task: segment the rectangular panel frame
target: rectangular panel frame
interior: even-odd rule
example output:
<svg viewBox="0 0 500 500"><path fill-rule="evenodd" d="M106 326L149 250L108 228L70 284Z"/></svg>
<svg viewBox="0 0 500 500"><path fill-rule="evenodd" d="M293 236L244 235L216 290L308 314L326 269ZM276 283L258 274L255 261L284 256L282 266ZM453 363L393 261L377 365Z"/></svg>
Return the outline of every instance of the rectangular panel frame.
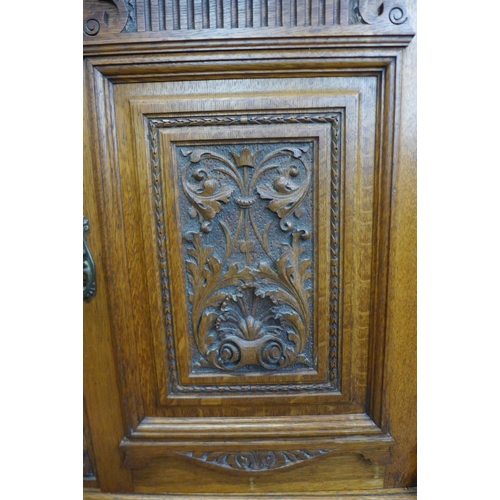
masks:
<svg viewBox="0 0 500 500"><path fill-rule="evenodd" d="M231 124L231 128L240 122L245 124L242 130L246 131L264 122L266 129L276 123L287 123L289 115L291 124L297 121L307 124L332 124L335 114L340 113L339 127L346 131L339 144L331 144L333 174L335 182L331 190L346 191L342 183L349 182L349 190L358 189L354 174L344 180L341 171L346 162L355 173L360 167L356 152L359 141L359 90L347 89L327 96L311 93L308 98L293 99L280 97L278 109L269 109L271 99L269 95L255 95L252 101L253 109L247 109L248 99L236 97L230 100L213 96L201 102L197 100L196 107L202 105L208 113L193 115L190 102L177 95L175 99L143 98L129 100L134 124L138 168L149 173L153 168L153 176L137 190L143 193L156 192L154 203L149 195L143 200L142 206L150 206L144 212L141 224L150 231L152 246L147 252L153 259L167 249L153 250L164 236L164 220L156 220L156 227L150 226L154 212L175 211L175 204L170 204L167 208L162 205L160 193L161 175L159 169L159 156L152 157L161 147L160 139L151 146L150 139L156 137L157 127L177 130L189 124L190 128L217 123L223 129L225 124ZM323 383L293 385L288 384L282 388L283 396L278 396L280 388L272 388L266 396L266 404L285 404L289 402L309 404L329 404L335 396L335 405L342 404L343 411L349 408L351 412L361 411L364 407L366 380L350 380L350 370L366 373L365 361L354 355L363 349L361 338L357 347L351 345L351 334L343 338L342 329L335 326L342 324L342 295L330 297L332 325L330 352L340 349L339 363L346 358L339 380L339 391L333 379ZM148 290L152 297L151 318L153 325L156 355L171 372L170 376L175 385L174 391L165 385L165 369L157 363L157 376L161 404L214 404L246 404L249 397L261 398L263 393L241 392L241 385L236 388L234 395L225 388L210 387L205 394L199 389L195 390L201 394L189 394L189 387L179 385L177 371L171 368L176 365L173 330L171 340L165 343L163 326L157 321L163 306L167 319L167 331L173 327L168 319L172 316L171 293L167 291L170 279L179 284L180 276L165 278L164 292L161 296L154 293L159 284L157 275L149 274ZM338 248L338 255L332 255L333 278L331 286L341 291L343 257L336 241L332 241L332 248ZM332 224L339 235L344 230L340 225L343 197L340 203L332 212ZM165 256L155 263L168 276ZM330 357L330 368L336 368L337 357ZM232 108L243 110L245 114L237 114ZM227 107L233 111L222 113L221 108ZM354 206L348 209L352 220ZM162 227L162 234L157 233L157 227ZM373 168L369 163L363 168ZM169 359L162 359L166 352ZM371 239L363 244L369 246ZM354 205L352 198L348 205ZM166 399L162 394L170 394ZM335 153L337 146L340 154Z"/></svg>
<svg viewBox="0 0 500 500"><path fill-rule="evenodd" d="M219 129L210 127L206 130L193 127L188 130L193 138L186 142L187 129L181 128L173 132L166 130L161 135L161 148L166 158L170 157L168 153L173 144L190 144L214 140L221 143L230 139L259 142L267 141L274 142L279 139L289 142L293 140L298 141L314 140L319 142L320 146L316 145L315 159L315 205L318 210L315 216L315 273L313 303L316 297L313 332L315 349L318 357L317 369L290 372L282 372L272 376L274 385L307 382L326 382L327 371L325 366L328 340L318 338L321 329L325 334L329 329L328 321L329 313L328 302L317 292L323 287L328 287L329 269L325 268L327 260L323 254L329 254L330 227L328 223L321 223L321 219L328 221L325 203L328 194L324 192L330 185L330 169L322 173L317 167L321 165L329 165L329 145L327 133L324 126L304 125L299 132L295 127L283 131L282 126L270 125L265 127L266 139L262 138L260 130L243 126ZM188 356L179 356L180 366L179 383L186 385L204 385L219 384L227 386L253 384L254 390L260 387L254 384L263 384L256 378L262 378L262 371L236 375L229 373L214 375L191 374L186 363ZM165 199L173 199L177 201L172 217L176 217L175 224L172 220L167 224L168 242L167 247L172 270L181 268L183 263L179 260L180 246L178 231L180 225L177 190L173 187L177 184L177 164L167 160L165 174L174 179L174 183L164 183ZM180 326L173 328L177 335L176 341L180 346L183 341L184 332L188 329L183 320L188 317L187 306L181 310L173 311L175 323ZM171 278L182 288L185 280L182 275ZM324 200L321 208L319 200ZM185 298L185 289L181 292Z"/></svg>

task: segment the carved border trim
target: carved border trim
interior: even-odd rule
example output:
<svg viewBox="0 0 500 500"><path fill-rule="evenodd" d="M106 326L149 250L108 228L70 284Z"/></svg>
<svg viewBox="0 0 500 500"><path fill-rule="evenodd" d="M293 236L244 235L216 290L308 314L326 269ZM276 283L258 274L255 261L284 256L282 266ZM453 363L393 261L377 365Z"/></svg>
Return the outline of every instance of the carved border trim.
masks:
<svg viewBox="0 0 500 500"><path fill-rule="evenodd" d="M165 318L166 344L168 360L168 393L173 395L178 394L197 393L201 394L255 392L312 392L320 390L338 391L338 356L339 280L339 246L340 168L342 111L328 113L297 114L209 116L149 118L148 121L152 176L160 276L162 293L163 311ZM286 124L311 124L314 123L329 123L331 127L331 195L332 202L331 213L331 280L329 374L329 382L317 384L241 385L203 386L192 385L185 386L179 385L173 331L170 296L170 286L166 245L162 183L162 174L160 164L158 129L192 126Z"/></svg>

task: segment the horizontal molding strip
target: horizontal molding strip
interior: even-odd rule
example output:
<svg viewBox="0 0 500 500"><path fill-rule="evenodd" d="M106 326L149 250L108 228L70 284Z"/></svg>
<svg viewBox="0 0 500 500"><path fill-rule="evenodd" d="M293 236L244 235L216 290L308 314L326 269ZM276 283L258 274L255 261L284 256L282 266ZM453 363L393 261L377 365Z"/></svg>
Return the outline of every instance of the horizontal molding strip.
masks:
<svg viewBox="0 0 500 500"><path fill-rule="evenodd" d="M261 36L243 38L236 37L229 39L222 37L207 39L194 38L184 39L174 38L170 39L164 38L157 40L133 40L127 39L118 44L116 40L102 40L101 43L84 45L83 50L83 56L106 55L123 55L166 53L178 51L186 53L187 49L194 50L198 48L202 51L215 50L238 50L263 49L268 50L285 48L289 49L306 47L345 48L372 48L376 49L385 48L404 48L410 43L414 35L413 33L392 35L378 35L364 36L360 34L356 34L349 36L336 36L326 33L315 33L305 34L300 37L291 37L289 32L285 32L271 39Z"/></svg>
<svg viewBox="0 0 500 500"><path fill-rule="evenodd" d="M130 440L164 440L167 435L169 441L200 439L204 441L211 440L219 440L262 439L268 437L293 439L309 437L332 437L361 434L363 435L380 434L380 430L366 414L355 414L351 415L338 415L242 418L238 417L179 418L157 417L148 417L144 418L132 435Z"/></svg>
<svg viewBox="0 0 500 500"><path fill-rule="evenodd" d="M120 447L125 453L124 466L130 468L139 468L145 466L152 460L181 454L187 459L201 452L234 453L242 454L269 450L274 453L307 451L319 459L325 456L354 453L363 455L366 459L382 464L391 463L390 448L394 443L394 439L388 434L382 432L366 414L346 415L234 418L173 418L145 417L130 437L122 440Z"/></svg>
<svg viewBox="0 0 500 500"><path fill-rule="evenodd" d="M257 498L263 500L311 500L315 499L342 500L415 500L417 497L417 488L402 489L398 488L397 489L363 490L344 492L323 493L293 494L288 493L283 495L267 494L259 495L254 493L250 495L229 495L199 494L194 495L188 494L184 495L180 494L167 495L149 494L135 494L105 493L89 491L84 491L83 500L194 500L219 500L223 499L240 500L248 500Z"/></svg>

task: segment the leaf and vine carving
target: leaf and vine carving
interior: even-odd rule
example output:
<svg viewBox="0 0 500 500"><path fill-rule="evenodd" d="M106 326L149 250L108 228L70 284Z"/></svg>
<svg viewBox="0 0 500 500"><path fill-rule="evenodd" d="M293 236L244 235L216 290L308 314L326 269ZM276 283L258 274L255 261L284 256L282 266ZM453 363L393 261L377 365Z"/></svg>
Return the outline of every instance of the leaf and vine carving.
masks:
<svg viewBox="0 0 500 500"><path fill-rule="evenodd" d="M211 149L180 149L181 155L189 159L181 174L182 189L189 204L189 215L200 223L198 232L188 231L184 236L188 243L186 269L190 286L188 296L191 306L191 324L195 345L201 356L195 367L210 367L225 371L235 371L245 367L256 367L267 370L275 370L298 364L312 367L312 359L303 352L310 334L311 259L303 256L305 249L302 243L310 238L310 226L295 231L291 216L300 219L305 213L303 204L311 185L311 161L303 159L310 147L287 145L262 151L256 148L242 147L238 150L222 152ZM224 219L218 221L225 241L225 253L218 259L214 253L214 246L204 243L204 237L213 231L215 219L231 201L238 214L232 224ZM286 235L278 255L269 242L268 234L273 224L279 227L278 231L292 237ZM235 252L245 254L244 262L234 256ZM257 205L258 197L265 202L264 208ZM263 220L263 211L271 216ZM260 253L255 249L260 245Z"/></svg>

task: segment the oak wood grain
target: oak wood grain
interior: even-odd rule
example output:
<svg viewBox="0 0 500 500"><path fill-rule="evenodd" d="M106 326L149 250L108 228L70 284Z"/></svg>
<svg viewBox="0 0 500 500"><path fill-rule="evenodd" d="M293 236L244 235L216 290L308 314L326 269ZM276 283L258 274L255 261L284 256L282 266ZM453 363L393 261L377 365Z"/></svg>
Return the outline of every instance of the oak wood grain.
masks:
<svg viewBox="0 0 500 500"><path fill-rule="evenodd" d="M122 417L112 339L112 332L109 320L108 298L105 284L107 279L107 270L103 259L105 254L101 230L102 215L99 211L99 199L94 184L94 171L99 175L98 160L99 153L95 146L95 120L93 96L93 75L85 62L84 125L84 210L91 227L87 235L87 242L94 256L98 290L95 297L83 305L84 332L83 353L85 407L88 419L88 428L92 441L96 469L95 473L99 480L101 489L111 491L132 491L132 486L130 472L122 467L118 445L125 431Z"/></svg>
<svg viewBox="0 0 500 500"><path fill-rule="evenodd" d="M213 470L176 457L154 461L148 468L133 470L135 491L139 493L173 492L194 493L245 493L255 495L280 491L284 493L294 492L331 491L353 489L374 489L383 487L384 466L373 464L358 455L344 455L340 457L321 457L311 464L290 470L284 469L257 474L247 473L243 476L229 473L226 469L220 468Z"/></svg>
<svg viewBox="0 0 500 500"><path fill-rule="evenodd" d="M416 94L416 37L404 53L402 78L401 123L401 137L399 145L399 162L393 182L393 202L391 228L391 244L388 307L387 316L387 367L388 365L386 384L387 389L384 409L386 428L397 441L393 449L394 462L386 469L386 486L417 486L417 407L416 362L417 334L416 314L417 294L416 284L417 280L417 202L416 195L417 173L417 156L416 129L417 125ZM411 1L408 6L414 28L416 21L416 1Z"/></svg>

